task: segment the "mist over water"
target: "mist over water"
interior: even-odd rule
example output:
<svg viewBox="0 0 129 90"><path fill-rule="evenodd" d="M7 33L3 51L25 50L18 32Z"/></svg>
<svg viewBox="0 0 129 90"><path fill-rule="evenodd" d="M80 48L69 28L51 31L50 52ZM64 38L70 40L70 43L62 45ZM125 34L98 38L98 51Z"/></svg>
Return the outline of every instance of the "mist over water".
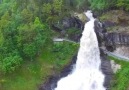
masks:
<svg viewBox="0 0 129 90"><path fill-rule="evenodd" d="M91 20L85 24L84 30L82 34L82 36L80 40L80 47L78 52L77 61L75 67L71 73L66 77L63 78L58 81L57 86L54 90L106 90L103 85L104 80L104 76L100 70L101 61L100 58L100 53L98 45L98 43L96 35L94 31L94 23L95 19L92 14L91 11L88 11L84 14Z"/></svg>

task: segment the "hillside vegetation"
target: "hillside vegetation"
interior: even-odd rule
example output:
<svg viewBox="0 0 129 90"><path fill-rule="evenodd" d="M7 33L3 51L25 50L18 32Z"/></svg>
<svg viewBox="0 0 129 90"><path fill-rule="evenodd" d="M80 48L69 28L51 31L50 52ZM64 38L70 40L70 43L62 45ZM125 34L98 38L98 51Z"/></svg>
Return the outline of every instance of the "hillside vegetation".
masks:
<svg viewBox="0 0 129 90"><path fill-rule="evenodd" d="M102 13L111 9L119 9L127 11L129 11L129 0L0 0L0 90L36 90L38 85L45 80L48 76L52 74L52 69L54 68L57 72L61 70L70 60L75 53L76 53L78 49L78 45L65 42L58 44L56 44L52 42L52 38L56 35L54 31L52 30L51 26L55 23L59 23L64 17L68 17L71 16L74 11L82 12L87 9L90 9L97 12L98 13ZM75 34L73 33L75 32L70 31L71 35Z"/></svg>

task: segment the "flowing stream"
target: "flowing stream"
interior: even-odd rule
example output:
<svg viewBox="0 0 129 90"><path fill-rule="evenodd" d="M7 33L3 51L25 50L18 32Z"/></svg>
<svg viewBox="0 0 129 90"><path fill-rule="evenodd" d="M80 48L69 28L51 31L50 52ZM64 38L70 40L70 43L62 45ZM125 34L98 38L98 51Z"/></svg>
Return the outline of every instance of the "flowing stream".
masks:
<svg viewBox="0 0 129 90"><path fill-rule="evenodd" d="M80 47L78 53L77 60L76 64L71 73L67 76L63 78L58 81L57 86L54 90L106 90L103 85L104 80L104 76L101 71L100 68L101 62L100 57L100 53L98 45L98 43L96 35L94 31L94 23L95 19L92 14L91 11L88 11L84 14L91 20L85 24L84 30L82 34L82 36L80 40Z"/></svg>

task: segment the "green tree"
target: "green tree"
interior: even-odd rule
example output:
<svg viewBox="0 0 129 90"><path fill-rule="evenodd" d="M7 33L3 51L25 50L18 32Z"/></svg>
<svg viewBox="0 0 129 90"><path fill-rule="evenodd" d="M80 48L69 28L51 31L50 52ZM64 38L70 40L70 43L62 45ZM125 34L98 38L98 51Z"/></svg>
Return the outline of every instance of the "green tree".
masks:
<svg viewBox="0 0 129 90"><path fill-rule="evenodd" d="M14 53L14 56L13 53L11 53L3 59L2 63L1 67L2 65L2 70L6 73L7 72L11 72L15 70L20 64L22 60L22 59L19 55Z"/></svg>
<svg viewBox="0 0 129 90"><path fill-rule="evenodd" d="M53 2L51 3L44 3L43 6L43 17L45 17L47 22L50 24L52 24L59 21L64 15L62 14L64 14L63 9L63 1L61 0L53 0Z"/></svg>
<svg viewBox="0 0 129 90"><path fill-rule="evenodd" d="M115 6L117 0L88 0L89 4L90 4L90 8L95 11L95 10L100 11L108 10L110 8Z"/></svg>
<svg viewBox="0 0 129 90"><path fill-rule="evenodd" d="M37 47L42 47L43 47L46 41L50 41L51 35L50 27L46 24L45 23L41 23L38 17L36 17L34 23L35 30L37 34L34 40L35 40L35 43ZM40 49L41 48L39 48L39 49Z"/></svg>
<svg viewBox="0 0 129 90"><path fill-rule="evenodd" d="M4 29L4 28L8 27L9 24L11 19L11 15L10 17L8 10L7 13L6 11L2 17L1 16L0 25L0 29Z"/></svg>
<svg viewBox="0 0 129 90"><path fill-rule="evenodd" d="M21 13L21 15L23 23L30 23L33 19L33 14L31 13L32 12L27 9L23 9Z"/></svg>
<svg viewBox="0 0 129 90"><path fill-rule="evenodd" d="M117 0L117 7L122 8L120 9L128 11L129 9L129 0Z"/></svg>
<svg viewBox="0 0 129 90"><path fill-rule="evenodd" d="M60 15L62 11L63 5L63 1L61 0L53 0L53 5L52 3L53 11L54 13Z"/></svg>
<svg viewBox="0 0 129 90"><path fill-rule="evenodd" d="M35 56L41 49L44 45L45 43L48 39L49 37L50 39L50 37L49 33L50 35L49 27L46 27L48 26L40 22L39 18L37 17L36 17L33 23L25 24L22 25L18 27L18 31L17 42L17 46L19 50L23 57L25 56L31 59L35 57Z"/></svg>
<svg viewBox="0 0 129 90"><path fill-rule="evenodd" d="M78 9L76 10L87 9L89 7L89 3L88 0L75 0L76 2L76 7L74 7Z"/></svg>
<svg viewBox="0 0 129 90"><path fill-rule="evenodd" d="M1 2L0 10L3 10L1 11L0 12L0 71L6 72L10 72L15 70L20 64L23 60L26 60L26 58L33 60L34 60L35 56L42 50L46 42L48 42L50 39L50 28L46 22L44 24L43 21L44 20L40 19L45 17L41 15L44 13L42 11L43 3L50 3L52 6L53 1L51 0L46 1L48 0L41 1L43 0L37 0L41 2L34 3L37 1L35 0L3 0L3 2ZM51 8L51 12L54 9L54 10L59 9L54 13L57 15L60 13L56 12L60 9L57 2L55 4L56 8ZM46 14L48 15L53 13L53 12L49 13ZM7 9L5 8L7 5ZM45 21L47 17L48 16L46 16ZM40 16L39 14L40 11ZM20 4L21 2L21 6Z"/></svg>
<svg viewBox="0 0 129 90"><path fill-rule="evenodd" d="M10 22L11 18L8 12L5 12L3 16L1 17L0 24L0 45L2 45L4 41L4 37L8 36L7 35L6 31L9 29Z"/></svg>
<svg viewBox="0 0 129 90"><path fill-rule="evenodd" d="M25 57L29 57L32 61L33 60L37 52L37 51L36 47L34 43L30 43L28 44L24 44L23 47L23 53L27 56Z"/></svg>

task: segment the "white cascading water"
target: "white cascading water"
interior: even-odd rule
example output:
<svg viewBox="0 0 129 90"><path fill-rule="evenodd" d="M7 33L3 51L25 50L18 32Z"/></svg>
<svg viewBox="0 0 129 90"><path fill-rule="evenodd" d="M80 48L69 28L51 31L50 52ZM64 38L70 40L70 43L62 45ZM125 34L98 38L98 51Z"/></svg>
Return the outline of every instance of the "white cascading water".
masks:
<svg viewBox="0 0 129 90"><path fill-rule="evenodd" d="M94 31L94 23L95 19L92 14L91 11L88 11L84 14L91 20L85 24L84 31L83 30L82 36L80 40L80 47L78 53L76 65L72 72L66 77L65 77L58 81L57 86L54 90L106 90L103 85L104 80L104 76L100 70L100 66L101 62L100 57L100 53L98 45L98 43L96 35Z"/></svg>

